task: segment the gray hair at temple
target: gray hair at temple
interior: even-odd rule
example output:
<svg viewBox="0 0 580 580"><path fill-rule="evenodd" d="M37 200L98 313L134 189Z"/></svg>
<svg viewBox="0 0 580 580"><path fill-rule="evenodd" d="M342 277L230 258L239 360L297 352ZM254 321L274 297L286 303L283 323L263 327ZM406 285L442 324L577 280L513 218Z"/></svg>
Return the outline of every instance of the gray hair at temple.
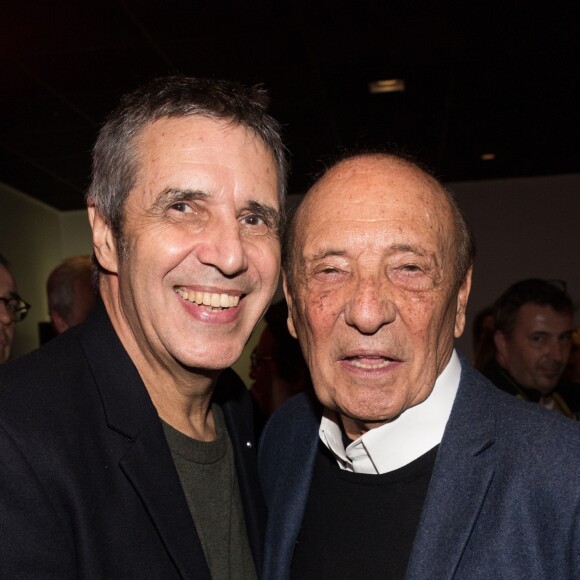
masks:
<svg viewBox="0 0 580 580"><path fill-rule="evenodd" d="M280 136L280 126L266 111L264 104L266 100L265 91L259 87L248 87L234 82L181 76L170 76L156 79L123 97L118 107L110 114L100 132L93 150L92 180L87 193L87 201L94 204L96 209L110 226L116 239L122 239L123 223L123 209L128 194L135 184L137 176L137 152L134 146L135 139L146 126L162 118L177 118L197 115L245 127L258 136L273 155L277 166L280 207L282 222L284 213L286 182L288 168L285 149Z"/></svg>
<svg viewBox="0 0 580 580"><path fill-rule="evenodd" d="M452 192L443 185L430 171L415 160L405 155L377 150L364 150L352 152L342 153L339 158L334 159L324 167L323 171L316 177L315 182L320 179L333 168L348 160L354 159L358 157L383 157L414 169L421 173L425 179L429 181L434 188L442 192L448 200L454 223L454 247L456 251L454 268L455 272L455 286L457 290L465 278L469 269L474 263L476 252L475 240L472 231L463 214ZM284 234L282 246L282 267L285 273L288 288L292 291L293 285L295 250L296 219L300 212L299 205L288 224Z"/></svg>

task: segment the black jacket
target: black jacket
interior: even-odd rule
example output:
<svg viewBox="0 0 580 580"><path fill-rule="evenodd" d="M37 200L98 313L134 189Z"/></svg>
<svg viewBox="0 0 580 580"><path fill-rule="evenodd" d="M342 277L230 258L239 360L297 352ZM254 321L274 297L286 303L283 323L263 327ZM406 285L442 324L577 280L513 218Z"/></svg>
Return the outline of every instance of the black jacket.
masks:
<svg viewBox="0 0 580 580"><path fill-rule="evenodd" d="M102 305L85 324L62 335L35 352L0 367L0 578L87 579L210 579L210 573L156 410L136 369L117 336ZM264 509L258 485L250 398L239 378L229 370L222 375L214 397L222 407L234 451L238 478L251 548L258 571L261 555Z"/></svg>

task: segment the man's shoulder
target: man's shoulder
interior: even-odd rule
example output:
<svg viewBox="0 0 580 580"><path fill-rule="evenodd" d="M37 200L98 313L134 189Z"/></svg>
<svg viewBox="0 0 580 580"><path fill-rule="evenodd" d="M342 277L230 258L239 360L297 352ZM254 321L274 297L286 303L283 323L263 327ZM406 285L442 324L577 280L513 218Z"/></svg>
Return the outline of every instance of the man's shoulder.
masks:
<svg viewBox="0 0 580 580"><path fill-rule="evenodd" d="M84 357L76 336L76 328L56 337L46 344L31 352L0 366L0 399L8 394L13 389L25 389L45 388L47 384L58 382L62 384L64 376L82 363Z"/></svg>
<svg viewBox="0 0 580 580"><path fill-rule="evenodd" d="M321 407L312 391L300 393L284 402L274 413L267 423L263 431L260 442L260 453L262 457L273 455L279 458L286 456L292 456L296 451L299 455L305 449L310 448L318 439L318 432L321 416Z"/></svg>
<svg viewBox="0 0 580 580"><path fill-rule="evenodd" d="M309 390L298 394L285 401L273 414L267 424L267 430L278 429L287 430L290 426L292 431L302 429L306 426L319 425L322 413L322 409L313 392Z"/></svg>
<svg viewBox="0 0 580 580"><path fill-rule="evenodd" d="M123 355L109 331L103 331L94 320L68 330L39 348L0 367L0 426L13 437L21 441L34 439L40 444L48 443L51 433L77 429L88 430L90 424L103 418L102 392L96 386L99 379L108 390L110 402L114 404L120 383L125 386L135 379L123 361ZM102 345L106 345L106 355L98 349ZM95 373L105 373L105 377L96 377Z"/></svg>
<svg viewBox="0 0 580 580"><path fill-rule="evenodd" d="M536 456L550 454L560 456L567 452L576 454L580 444L580 423L552 410L548 410L537 404L521 400L501 390L473 368L464 365L460 387L456 401L458 407L455 411L455 428L459 426L467 431L473 432L480 428L488 429L495 439L507 448L523 450L528 450Z"/></svg>

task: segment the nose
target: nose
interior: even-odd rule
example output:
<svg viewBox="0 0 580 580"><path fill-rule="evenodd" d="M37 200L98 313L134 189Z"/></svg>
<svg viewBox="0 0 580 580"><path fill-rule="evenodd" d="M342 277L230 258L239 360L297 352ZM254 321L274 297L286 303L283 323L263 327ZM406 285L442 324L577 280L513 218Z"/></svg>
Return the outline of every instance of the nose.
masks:
<svg viewBox="0 0 580 580"><path fill-rule="evenodd" d="M204 240L197 253L198 258L202 263L217 269L225 276L233 276L243 271L247 268L247 256L238 221L234 218L216 220L204 233Z"/></svg>
<svg viewBox="0 0 580 580"><path fill-rule="evenodd" d="M383 326L394 321L396 317L396 307L392 300L386 283L375 277L369 277L359 280L352 286L351 295L345 313L345 320L348 325L354 327L363 334L374 334Z"/></svg>

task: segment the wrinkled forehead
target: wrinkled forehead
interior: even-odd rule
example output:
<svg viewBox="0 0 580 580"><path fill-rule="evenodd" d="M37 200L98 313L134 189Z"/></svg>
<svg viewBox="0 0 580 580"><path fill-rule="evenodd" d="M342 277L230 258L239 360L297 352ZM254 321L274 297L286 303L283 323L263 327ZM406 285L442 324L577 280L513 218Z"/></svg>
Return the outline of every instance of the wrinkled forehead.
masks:
<svg viewBox="0 0 580 580"><path fill-rule="evenodd" d="M363 234L366 227L370 228L384 226L392 234L398 234L403 238L407 235L416 238L416 242L423 243L444 251L449 250L454 232L453 215L447 195L433 179L414 166L384 158L357 158L335 166L310 190L299 210L296 232L296 243L301 246L314 238L319 238L326 230L336 236L346 236L357 231Z"/></svg>

